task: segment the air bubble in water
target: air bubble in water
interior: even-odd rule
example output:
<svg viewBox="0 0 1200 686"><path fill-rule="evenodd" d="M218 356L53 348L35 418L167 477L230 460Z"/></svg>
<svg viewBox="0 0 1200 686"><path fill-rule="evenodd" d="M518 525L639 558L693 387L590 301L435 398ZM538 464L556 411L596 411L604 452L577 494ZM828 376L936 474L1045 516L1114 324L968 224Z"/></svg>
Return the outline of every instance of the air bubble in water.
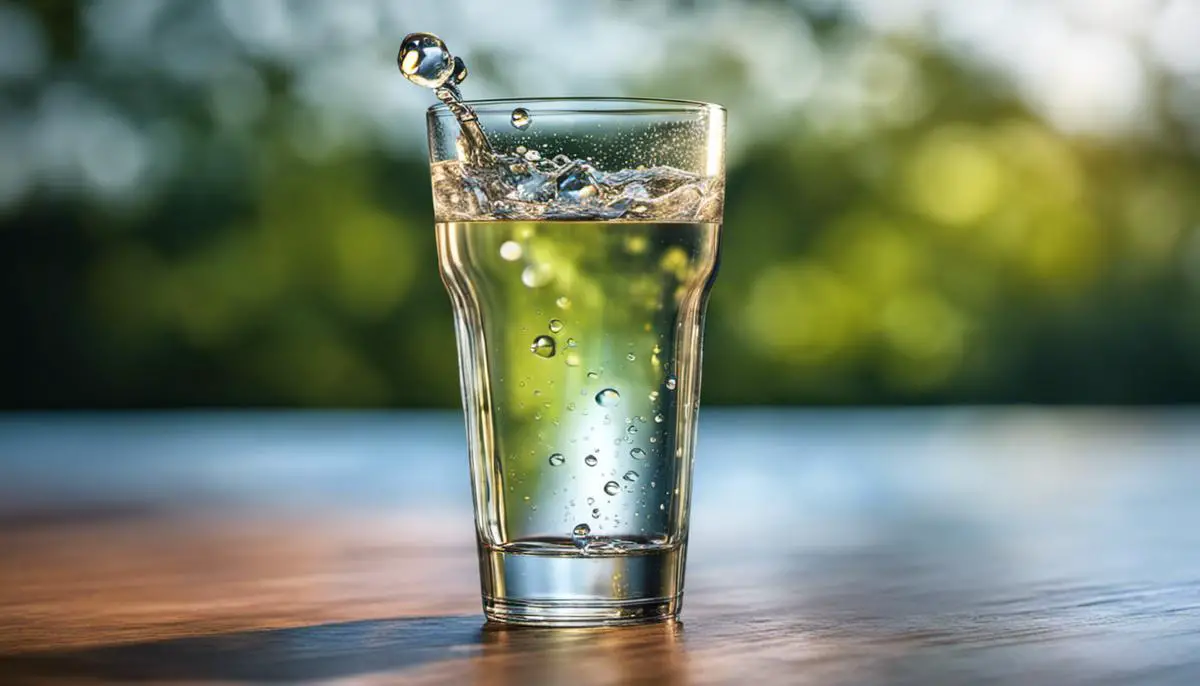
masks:
<svg viewBox="0 0 1200 686"><path fill-rule="evenodd" d="M605 407L613 407L619 405L620 401L620 394L615 389L609 388L605 388L595 395L595 400L598 405Z"/></svg>
<svg viewBox="0 0 1200 686"><path fill-rule="evenodd" d="M514 241L505 241L500 247L500 256L507 261L515 261L521 258L523 251L522 246L518 243Z"/></svg>
<svg viewBox="0 0 1200 686"><path fill-rule="evenodd" d="M592 467L597 465L599 459L594 455L590 454L585 457L584 461L587 466Z"/></svg>
<svg viewBox="0 0 1200 686"><path fill-rule="evenodd" d="M653 402L657 401L659 397L659 393L656 391L652 391L649 395L649 399L652 403Z"/></svg>
<svg viewBox="0 0 1200 686"><path fill-rule="evenodd" d="M665 419L664 415L660 414L655 414L654 421L657 423L662 423Z"/></svg>
<svg viewBox="0 0 1200 686"><path fill-rule="evenodd" d="M628 434L633 434L637 433L638 429L635 425L629 425L626 430Z"/></svg>
<svg viewBox="0 0 1200 686"><path fill-rule="evenodd" d="M565 296L560 296L556 301L556 305L561 309L566 309L570 307L571 303L570 299Z"/></svg>
<svg viewBox="0 0 1200 686"><path fill-rule="evenodd" d="M637 460L642 460L646 458L646 453L643 449L639 448L633 448L630 453L631 457Z"/></svg>
<svg viewBox="0 0 1200 686"><path fill-rule="evenodd" d="M635 471L631 470L625 473L623 477L626 481L632 482L636 482L639 478L639 474Z"/></svg>
<svg viewBox="0 0 1200 686"><path fill-rule="evenodd" d="M521 278L524 285L531 288L546 286L554 277L551 269L548 265L540 264L538 265L530 265L523 270Z"/></svg>
<svg viewBox="0 0 1200 686"><path fill-rule="evenodd" d="M552 466L560 466L564 464L565 458L562 454L558 453L553 453L549 458L549 464Z"/></svg>
<svg viewBox="0 0 1200 686"><path fill-rule="evenodd" d="M600 512L599 508L593 508L591 514L592 518L595 519L599 519L601 513Z"/></svg>
<svg viewBox="0 0 1200 686"><path fill-rule="evenodd" d="M627 360L632 362L636 360L636 355L632 352L627 354Z"/></svg>
<svg viewBox="0 0 1200 686"><path fill-rule="evenodd" d="M398 54L397 61L401 72L411 83L428 88L441 88L455 75L456 61L440 38L429 33L412 33L405 37ZM463 71L465 78L465 65Z"/></svg>
<svg viewBox="0 0 1200 686"><path fill-rule="evenodd" d="M564 323L558 319L551 319L549 322L549 330L553 333L558 333L562 331L564 327Z"/></svg>
<svg viewBox="0 0 1200 686"><path fill-rule="evenodd" d="M593 497L587 497L586 501L588 505L594 505L595 501Z"/></svg>
<svg viewBox="0 0 1200 686"><path fill-rule="evenodd" d="M677 381L675 376L669 376L666 380L665 384L668 390L675 390L677 385Z"/></svg>
<svg viewBox="0 0 1200 686"><path fill-rule="evenodd" d="M581 362L580 356L574 352L568 352L565 357L566 364L571 367L576 367L580 366Z"/></svg>
<svg viewBox="0 0 1200 686"><path fill-rule="evenodd" d="M519 130L525 130L531 125L532 119L529 112L524 108L517 108L512 111L510 120L513 126Z"/></svg>
<svg viewBox="0 0 1200 686"><path fill-rule="evenodd" d="M604 485L604 489L605 493L611 496L617 495L620 490L620 485L615 481L609 481Z"/></svg>
<svg viewBox="0 0 1200 686"><path fill-rule="evenodd" d="M540 357L546 358L550 358L554 356L556 352L556 344L553 338L545 335L541 335L534 339L530 347L532 353Z"/></svg>

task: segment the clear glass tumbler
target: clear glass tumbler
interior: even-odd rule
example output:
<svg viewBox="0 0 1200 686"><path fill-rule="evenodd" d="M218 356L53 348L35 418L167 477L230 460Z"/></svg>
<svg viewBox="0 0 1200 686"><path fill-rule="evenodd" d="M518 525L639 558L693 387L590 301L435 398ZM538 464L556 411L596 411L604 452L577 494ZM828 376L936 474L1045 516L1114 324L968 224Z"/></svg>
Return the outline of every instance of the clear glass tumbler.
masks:
<svg viewBox="0 0 1200 686"><path fill-rule="evenodd" d="M636 99L517 99L470 102L498 159L492 169L477 169L463 162L458 122L443 104L429 109L428 120L440 270L453 302L470 454L484 611L489 620L550 627L638 623L673 618L681 608L700 379L703 319L708 293L716 273L724 192L725 111L719 106L694 102Z"/></svg>

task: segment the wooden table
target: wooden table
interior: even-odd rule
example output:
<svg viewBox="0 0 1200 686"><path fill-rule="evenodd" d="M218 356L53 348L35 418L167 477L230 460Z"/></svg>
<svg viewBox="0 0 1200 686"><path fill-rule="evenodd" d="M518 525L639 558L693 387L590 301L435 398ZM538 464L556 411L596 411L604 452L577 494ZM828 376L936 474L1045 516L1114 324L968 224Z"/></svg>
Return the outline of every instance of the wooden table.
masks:
<svg viewBox="0 0 1200 686"><path fill-rule="evenodd" d="M1025 410L827 411L706 411L702 420L691 554L682 622L631 629L554 631L484 627L479 609L463 431L455 414L216 414L12 416L0 420L0 684L116 683L563 684L1200 684L1200 416L1194 413Z"/></svg>

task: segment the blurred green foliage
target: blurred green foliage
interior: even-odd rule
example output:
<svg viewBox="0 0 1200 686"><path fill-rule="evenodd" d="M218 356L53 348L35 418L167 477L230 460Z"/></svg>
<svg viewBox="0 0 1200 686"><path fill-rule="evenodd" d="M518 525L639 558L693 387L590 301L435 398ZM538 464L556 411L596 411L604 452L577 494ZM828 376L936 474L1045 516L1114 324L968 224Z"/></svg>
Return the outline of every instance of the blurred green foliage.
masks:
<svg viewBox="0 0 1200 686"><path fill-rule="evenodd" d="M931 42L878 36L872 39L909 65L921 83L921 107L907 107L904 92L841 117L780 115L769 132L742 143L730 166L722 263L709 311L705 355L705 403L1196 402L1200 397L1200 164L1182 129L1167 125L1155 137L1064 135L995 79ZM104 70L70 71L82 52L80 9L72 2L24 2L47 28L49 60L122 106L176 122L188 135L172 140L183 172L153 180L154 190L109 201L81 189L38 188L0 208L0 279L5 326L0 371L9 408L250 405L353 406L455 406L459 398L450 304L437 275L427 166L419 153L353 142L314 153L297 147L287 133L306 120L289 94L290 72L269 61L253 62L265 87L261 116L241 137L216 135L213 109L168 84L154 84L152 98ZM757 107L737 90L747 66L705 45L690 45L694 68L663 77L650 70L629 84L630 94L724 99L735 121ZM820 45L850 30L849 18L833 13L803 13ZM30 83L12 82L0 94L0 120L37 96ZM422 129L416 116L403 126Z"/></svg>

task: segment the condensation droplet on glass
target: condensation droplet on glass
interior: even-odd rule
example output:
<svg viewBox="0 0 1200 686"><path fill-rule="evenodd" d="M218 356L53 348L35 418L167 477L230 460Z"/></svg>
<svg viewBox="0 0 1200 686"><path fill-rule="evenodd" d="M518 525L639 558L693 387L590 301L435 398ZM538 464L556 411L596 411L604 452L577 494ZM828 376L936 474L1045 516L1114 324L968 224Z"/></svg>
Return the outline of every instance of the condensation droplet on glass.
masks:
<svg viewBox="0 0 1200 686"><path fill-rule="evenodd" d="M517 128L519 130L525 130L531 125L532 119L529 112L524 108L517 108L512 111L510 120L513 127Z"/></svg>
<svg viewBox="0 0 1200 686"><path fill-rule="evenodd" d="M635 354L631 352L626 355L627 360L632 362L636 360L636 356Z"/></svg>
<svg viewBox="0 0 1200 686"><path fill-rule="evenodd" d="M618 494L620 490L620 485L615 481L608 481L604 486L604 490L607 495L613 496Z"/></svg>
<svg viewBox="0 0 1200 686"><path fill-rule="evenodd" d="M675 376L669 376L666 380L665 384L667 389L671 390L675 390L677 385L677 380Z"/></svg>
<svg viewBox="0 0 1200 686"><path fill-rule="evenodd" d="M514 241L506 241L500 245L500 256L507 261L515 261L521 258L523 253L523 249L521 245Z"/></svg>
<svg viewBox="0 0 1200 686"><path fill-rule="evenodd" d="M632 424L628 426L626 430L628 434L635 434L639 431L638 430L636 426Z"/></svg>
<svg viewBox="0 0 1200 686"><path fill-rule="evenodd" d="M562 331L564 327L564 323L558 319L551 319L548 324L549 330L553 333L558 333Z"/></svg>
<svg viewBox="0 0 1200 686"><path fill-rule="evenodd" d="M639 474L635 471L631 470L625 473L623 477L626 481L632 482L636 482L639 478Z"/></svg>
<svg viewBox="0 0 1200 686"><path fill-rule="evenodd" d="M639 448L633 448L630 452L631 458L638 460L642 460L646 458L646 453L643 449Z"/></svg>
<svg viewBox="0 0 1200 686"><path fill-rule="evenodd" d="M606 388L596 394L595 400L598 405L606 407L613 407L619 405L620 401L620 394L614 389L610 388Z"/></svg>
<svg viewBox="0 0 1200 686"><path fill-rule="evenodd" d="M584 461L587 466L592 467L596 466L598 462L598 458L592 454L590 454L585 457Z"/></svg>
<svg viewBox="0 0 1200 686"><path fill-rule="evenodd" d="M549 458L549 464L555 467L563 465L565 461L565 457L559 453L553 453Z"/></svg>
<svg viewBox="0 0 1200 686"><path fill-rule="evenodd" d="M534 339L530 346L530 350L536 355L543 358L550 358L554 356L556 352L556 344L553 338L545 335L541 335Z"/></svg>

